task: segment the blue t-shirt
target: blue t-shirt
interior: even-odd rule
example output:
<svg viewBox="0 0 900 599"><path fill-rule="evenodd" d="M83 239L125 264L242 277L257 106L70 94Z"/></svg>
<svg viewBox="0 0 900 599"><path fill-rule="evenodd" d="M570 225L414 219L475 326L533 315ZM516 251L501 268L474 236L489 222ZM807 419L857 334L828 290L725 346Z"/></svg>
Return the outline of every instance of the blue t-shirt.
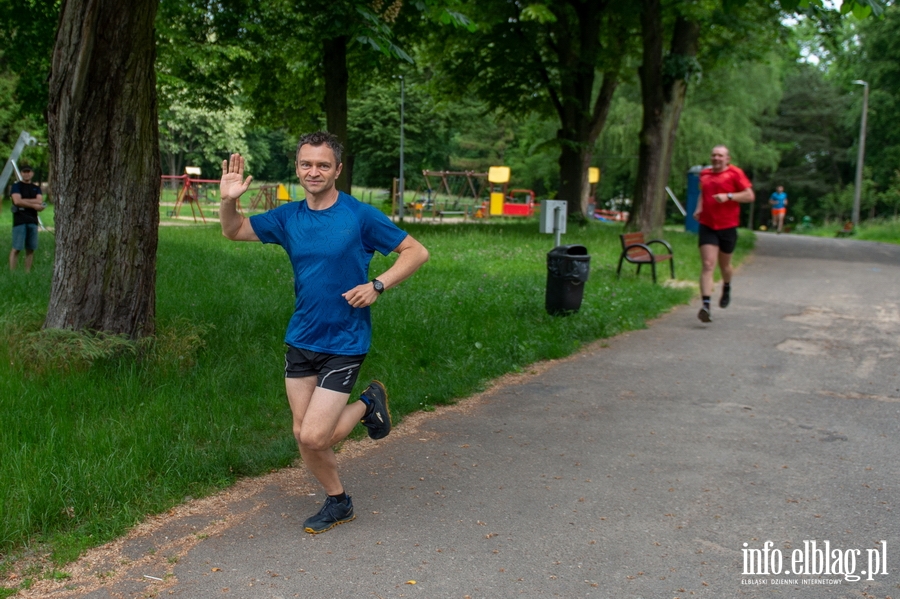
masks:
<svg viewBox="0 0 900 599"><path fill-rule="evenodd" d="M353 308L341 295L351 289L368 281L368 268L375 250L386 256L408 236L377 209L340 191L335 204L324 210L310 210L306 201L288 203L265 213L250 217L251 226L261 242L281 245L288 254L293 268L296 299L294 312L287 327L285 342L294 347L324 353L343 355L360 355L368 352L371 340L370 308Z"/></svg>
<svg viewBox="0 0 900 599"><path fill-rule="evenodd" d="M771 195L771 200L775 200L775 204L772 205L772 209L782 209L786 207L785 202L787 198L787 194L783 192L776 192Z"/></svg>

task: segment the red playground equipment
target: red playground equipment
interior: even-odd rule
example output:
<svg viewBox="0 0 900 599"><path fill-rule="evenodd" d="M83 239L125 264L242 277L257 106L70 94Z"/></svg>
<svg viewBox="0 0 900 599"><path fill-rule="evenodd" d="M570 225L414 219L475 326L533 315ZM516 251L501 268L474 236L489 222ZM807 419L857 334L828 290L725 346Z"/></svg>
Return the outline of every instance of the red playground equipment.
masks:
<svg viewBox="0 0 900 599"><path fill-rule="evenodd" d="M534 215L535 195L534 191L527 189L513 189L508 192L506 199L506 203L504 201L502 214L505 216L520 216L529 217Z"/></svg>
<svg viewBox="0 0 900 599"><path fill-rule="evenodd" d="M217 186L221 181L217 180L194 178L200 174L200 169L196 167L185 167L185 174L180 176L166 175L161 176L163 181L182 181L173 210L168 214L173 217L178 218L182 207L186 202L190 205L194 221L196 224L198 212L205 225L206 221L200 202L201 194L205 199L210 190L202 188L202 184L213 184ZM264 184L256 188L252 188L257 192L250 204L250 210L262 209L266 211L276 208L280 202L292 201L288 191L284 184ZM236 208L242 213L239 201Z"/></svg>
<svg viewBox="0 0 900 599"><path fill-rule="evenodd" d="M197 222L197 214L194 207L196 204L196 210L199 214L204 224L206 220L201 208L199 198L199 189L201 184L219 184L220 180L213 180L193 178L187 173L181 176L167 175L162 176L163 181L170 180L180 180L183 182L176 201L175 206L171 214L174 217L178 217L182 206L186 202L190 205L194 222Z"/></svg>

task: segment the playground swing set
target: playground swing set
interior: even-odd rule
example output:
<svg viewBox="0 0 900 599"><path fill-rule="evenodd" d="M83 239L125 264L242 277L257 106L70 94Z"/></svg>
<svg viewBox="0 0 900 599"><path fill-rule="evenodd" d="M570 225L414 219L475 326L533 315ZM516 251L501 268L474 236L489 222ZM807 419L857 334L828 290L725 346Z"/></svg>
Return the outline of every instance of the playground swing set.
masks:
<svg viewBox="0 0 900 599"><path fill-rule="evenodd" d="M411 202L407 205L415 220L422 221L430 211L432 221L443 221L444 216L461 216L464 220L473 219L485 219L491 216L530 216L534 214L535 195L533 191L525 189L508 190L510 171L509 167L490 167L489 172L483 173L472 171L442 171L422 170L425 187L423 196L423 187L417 189ZM396 188L392 195L395 213L398 194Z"/></svg>
<svg viewBox="0 0 900 599"><path fill-rule="evenodd" d="M209 201L209 190L203 186L209 184L219 185L220 180L200 179L201 172L200 167L186 166L184 175L162 175L162 181L182 181L174 208L167 215L178 219L182 207L186 203L190 206L194 222L196 223L198 212L203 223L207 222L201 207L201 198ZM255 188L257 192L251 201L249 210L261 209L267 211L279 206L279 202L291 201L291 197L284 185L280 184L265 184ZM237 207L239 212L242 212L239 201Z"/></svg>

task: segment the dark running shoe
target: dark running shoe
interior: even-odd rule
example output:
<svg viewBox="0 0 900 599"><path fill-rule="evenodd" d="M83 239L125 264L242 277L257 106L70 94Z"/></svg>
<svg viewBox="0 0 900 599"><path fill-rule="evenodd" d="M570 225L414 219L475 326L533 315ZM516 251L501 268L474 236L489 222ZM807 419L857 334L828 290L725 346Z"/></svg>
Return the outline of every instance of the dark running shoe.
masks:
<svg viewBox="0 0 900 599"><path fill-rule="evenodd" d="M376 380L371 382L362 394L368 401L369 411L360 422L368 428L368 435L373 439L381 439L385 437L390 433L392 424L388 404L388 397L384 385L380 382Z"/></svg>
<svg viewBox="0 0 900 599"><path fill-rule="evenodd" d="M705 323L709 323L712 321L709 309L704 306L700 310L698 314L699 320Z"/></svg>
<svg viewBox="0 0 900 599"><path fill-rule="evenodd" d="M719 307L725 309L730 303L730 288L723 288L722 294L719 303Z"/></svg>
<svg viewBox="0 0 900 599"><path fill-rule="evenodd" d="M304 523L304 531L311 534L317 534L325 532L338 525L355 519L352 502L349 496L345 502L340 502L330 496L327 496L323 506L317 514L307 519Z"/></svg>

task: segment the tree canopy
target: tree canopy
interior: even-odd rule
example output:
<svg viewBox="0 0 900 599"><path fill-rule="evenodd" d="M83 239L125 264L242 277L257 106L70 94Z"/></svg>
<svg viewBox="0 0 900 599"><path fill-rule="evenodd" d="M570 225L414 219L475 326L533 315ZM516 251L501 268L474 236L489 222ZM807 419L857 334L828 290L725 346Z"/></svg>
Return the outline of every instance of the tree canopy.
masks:
<svg viewBox="0 0 900 599"><path fill-rule="evenodd" d="M399 167L398 75L407 83L407 174L427 168L483 168L498 161L514 167L514 182L569 201L570 215L587 215L587 167L602 165L601 195L633 195L641 228L657 228L665 217L665 185L680 185L687 167L705 160L710 145L724 142L760 185L789 180L809 210L844 197L859 109L857 78L870 82L871 90L868 168L871 214L892 203L894 187L900 188L900 141L893 125L898 107L898 8L875 0L845 0L837 11L822 0L694 0L689 2L604 0L407 0L278 0L150 1L157 12L149 31L155 30L155 61L146 73L127 72L123 95L155 79L155 93L141 99L145 114L158 114L160 145L151 152L162 156L169 172L178 172L188 160L214 172L218 154L238 150L247 156L257 176L291 177L294 137L304 130L326 127L346 143L344 187L348 189L353 175L369 184L387 186ZM51 48L65 41L53 33L86 17L92 6L75 0L0 0L0 18L9 33L0 43L0 148L11 143L21 128L41 128L48 105L48 82L63 74L51 72ZM77 133L88 139L102 123L87 118L84 132L61 127L51 138L55 167L73 168L58 151ZM822 65L803 64L804 42L795 36L807 27L830 54ZM58 215L58 225L64 229L88 204ZM50 114L65 123L74 109L52 103ZM74 197L65 177L55 178L60 197ZM121 232L124 245L141 228L130 222ZM125 135L135 123L124 117L117 132L99 135ZM64 250L58 260L75 259Z"/></svg>

